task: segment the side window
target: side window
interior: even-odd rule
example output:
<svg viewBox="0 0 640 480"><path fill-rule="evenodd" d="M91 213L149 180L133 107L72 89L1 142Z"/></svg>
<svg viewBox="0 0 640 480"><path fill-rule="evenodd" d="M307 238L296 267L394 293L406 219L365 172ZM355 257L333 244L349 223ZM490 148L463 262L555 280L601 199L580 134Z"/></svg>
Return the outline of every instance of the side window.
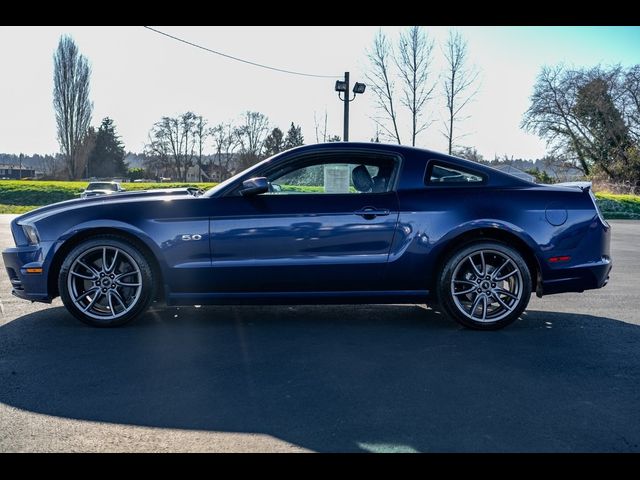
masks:
<svg viewBox="0 0 640 480"><path fill-rule="evenodd" d="M372 158L367 157L338 159L332 156L323 161L319 158L298 162L271 172L267 172L267 179L270 185L270 194L316 194L320 193L341 194L381 193L390 191L397 168L394 160L386 157Z"/></svg>
<svg viewBox="0 0 640 480"><path fill-rule="evenodd" d="M431 162L428 168L425 183L438 185L439 184L478 184L483 182L484 178L481 174L472 172L456 166L456 167L445 164L441 164L436 162Z"/></svg>

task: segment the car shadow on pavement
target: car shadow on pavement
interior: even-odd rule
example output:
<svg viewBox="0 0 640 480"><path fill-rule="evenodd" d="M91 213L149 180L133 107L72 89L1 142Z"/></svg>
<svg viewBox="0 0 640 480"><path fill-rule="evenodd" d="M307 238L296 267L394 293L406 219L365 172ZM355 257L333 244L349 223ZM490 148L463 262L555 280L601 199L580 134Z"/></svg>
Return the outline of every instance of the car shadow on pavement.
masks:
<svg viewBox="0 0 640 480"><path fill-rule="evenodd" d="M37 413L77 419L154 427L268 434L309 450L326 451L640 451L640 421L640 327L618 321L586 315L532 311L509 328L496 332L478 332L462 329L432 310L414 306L236 307L174 308L152 310L132 325L117 329L94 329L77 322L61 308L51 308L20 317L0 327L0 402Z"/></svg>

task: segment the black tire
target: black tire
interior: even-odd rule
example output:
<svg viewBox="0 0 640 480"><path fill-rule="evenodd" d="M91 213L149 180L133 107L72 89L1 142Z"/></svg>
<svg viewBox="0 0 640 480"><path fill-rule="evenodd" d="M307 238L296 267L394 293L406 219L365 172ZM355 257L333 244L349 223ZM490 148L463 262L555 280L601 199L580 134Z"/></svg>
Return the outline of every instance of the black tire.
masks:
<svg viewBox="0 0 640 480"><path fill-rule="evenodd" d="M495 330L500 329L512 323L522 314L529 302L532 287L531 274L523 257L517 250L502 243L493 241L484 241L467 245L451 255L444 265L439 275L436 288L440 306L445 313L465 327L478 330ZM508 278L499 280L508 273ZM502 270L498 267L504 263ZM455 275L456 282L452 283Z"/></svg>
<svg viewBox="0 0 640 480"><path fill-rule="evenodd" d="M96 327L114 327L124 325L144 313L154 296L154 284L152 270L148 260L140 250L125 238L115 235L99 235L82 242L72 249L66 257L61 267L58 279L58 286L61 298L68 311L83 323ZM87 275L87 279L71 274L70 270L79 268L76 260L85 263L105 249L112 254L114 275L103 275L115 280L101 279L102 271L109 267L109 257L105 267L99 258L80 274ZM71 290L80 291L76 299L82 306L91 307L85 312L73 300ZM119 294L117 300L125 300L119 305L111 300L116 297L115 293ZM111 282L106 289L99 281ZM96 290L97 300L93 298L90 290ZM118 283L118 277L125 278L126 282ZM116 259L119 254L120 263L116 266ZM129 286L139 284L137 287Z"/></svg>

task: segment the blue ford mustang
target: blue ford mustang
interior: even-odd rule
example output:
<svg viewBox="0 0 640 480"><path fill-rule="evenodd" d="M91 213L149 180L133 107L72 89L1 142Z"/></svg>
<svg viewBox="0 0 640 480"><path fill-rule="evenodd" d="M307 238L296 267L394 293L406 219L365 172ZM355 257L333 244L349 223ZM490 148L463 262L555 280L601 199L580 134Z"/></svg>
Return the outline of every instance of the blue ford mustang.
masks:
<svg viewBox="0 0 640 480"><path fill-rule="evenodd" d="M2 253L15 296L28 300L48 302L60 294L67 309L80 320L94 326L119 326L141 315L153 299L162 299L169 305L222 304L431 303L467 328L498 329L514 321L526 308L532 291L542 295L604 287L612 265L609 253L610 227L600 214L589 185L549 186L533 184L483 165L426 150L368 143L334 143L301 147L273 156L200 195L176 191L124 193L56 203L20 216L10 224L16 246Z"/></svg>

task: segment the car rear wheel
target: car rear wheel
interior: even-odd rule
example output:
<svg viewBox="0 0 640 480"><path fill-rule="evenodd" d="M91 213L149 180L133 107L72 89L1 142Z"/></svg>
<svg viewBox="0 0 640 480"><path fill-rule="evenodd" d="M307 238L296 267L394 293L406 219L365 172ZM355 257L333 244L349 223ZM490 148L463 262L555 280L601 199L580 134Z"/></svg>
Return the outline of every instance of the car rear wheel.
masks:
<svg viewBox="0 0 640 480"><path fill-rule="evenodd" d="M62 300L67 310L84 323L99 327L110 327L123 325L140 315L145 311L153 297L152 271L148 261L140 250L121 237L110 235L96 236L78 245L69 252L61 267L58 284Z"/></svg>
<svg viewBox="0 0 640 480"><path fill-rule="evenodd" d="M508 246L498 242L479 242L465 247L452 255L445 264L440 274L437 288L439 301L445 312L463 326L474 329L485 330L493 330L505 327L515 321L525 309L529 301L531 293L531 275L525 261L519 252Z"/></svg>

